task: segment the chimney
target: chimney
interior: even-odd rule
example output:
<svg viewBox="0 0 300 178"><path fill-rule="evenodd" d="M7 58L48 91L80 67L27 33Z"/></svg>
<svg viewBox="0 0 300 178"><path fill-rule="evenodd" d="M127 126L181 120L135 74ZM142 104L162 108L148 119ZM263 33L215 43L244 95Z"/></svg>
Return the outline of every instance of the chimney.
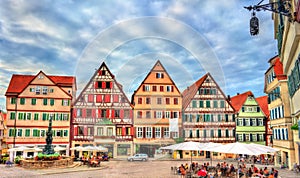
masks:
<svg viewBox="0 0 300 178"><path fill-rule="evenodd" d="M240 93L237 93L238 96Z"/></svg>
<svg viewBox="0 0 300 178"><path fill-rule="evenodd" d="M227 95L227 98L230 102L231 99L230 95Z"/></svg>

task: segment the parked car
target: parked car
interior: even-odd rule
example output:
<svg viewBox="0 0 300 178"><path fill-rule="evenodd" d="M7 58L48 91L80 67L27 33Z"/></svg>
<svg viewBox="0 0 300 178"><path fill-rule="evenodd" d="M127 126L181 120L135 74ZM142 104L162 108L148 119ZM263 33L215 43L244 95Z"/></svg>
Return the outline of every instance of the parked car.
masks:
<svg viewBox="0 0 300 178"><path fill-rule="evenodd" d="M128 161L147 161L148 159L148 155L147 154L139 153L141 154L136 154L127 158Z"/></svg>

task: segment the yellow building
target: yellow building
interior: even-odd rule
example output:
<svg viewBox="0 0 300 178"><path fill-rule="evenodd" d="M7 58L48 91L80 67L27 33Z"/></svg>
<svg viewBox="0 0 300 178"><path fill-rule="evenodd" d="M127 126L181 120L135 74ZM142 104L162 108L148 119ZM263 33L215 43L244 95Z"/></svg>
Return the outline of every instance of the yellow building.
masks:
<svg viewBox="0 0 300 178"><path fill-rule="evenodd" d="M75 77L71 76L50 76L41 71L36 75L13 75L11 79L5 95L6 97L7 121L7 143L10 148L21 146L36 147L44 148L46 135L48 128L50 118L52 118L53 145L59 145L66 148L67 152L66 153L68 156L70 127L70 113L72 100L74 99L76 91L76 84ZM27 153L29 154L24 156L33 156L33 153Z"/></svg>
<svg viewBox="0 0 300 178"><path fill-rule="evenodd" d="M181 116L182 98L179 90L159 60L157 61L142 83L134 93L132 97L132 103L134 106L134 123L135 135L134 139L135 153L147 153L150 157L154 156L155 152L159 147L175 143L175 139L180 138L181 123Z"/></svg>
<svg viewBox="0 0 300 178"><path fill-rule="evenodd" d="M0 110L0 159L3 152L4 154L6 147L6 143L5 136L4 134L6 129L5 120L6 114L2 112L4 111Z"/></svg>
<svg viewBox="0 0 300 178"><path fill-rule="evenodd" d="M281 14L273 13L272 17L274 21L275 37L278 41L278 51L280 59L283 65L283 74L287 76L288 91L289 95L287 96L290 101L290 112L292 119L293 128L297 129L297 123L299 126L300 118L300 81L300 19L300 0L292 0L288 2L290 7L287 7L291 15L290 17L284 16ZM300 162L300 158L299 156L300 152L299 127L298 130L293 130L295 154L291 155L290 159L294 161L299 164ZM270 2L278 2L278 0L270 0Z"/></svg>
<svg viewBox="0 0 300 178"><path fill-rule="evenodd" d="M279 166L285 163L290 167L292 167L295 160L295 152L293 138L293 134L291 128L292 124L292 120L290 112L290 106L288 92L287 81L287 77L283 73L283 67L279 57L275 56L269 60L270 65L269 69L265 72L265 87L264 91L268 96L268 105L270 113L270 122L273 133L273 141L272 146L280 150L275 156L275 165Z"/></svg>

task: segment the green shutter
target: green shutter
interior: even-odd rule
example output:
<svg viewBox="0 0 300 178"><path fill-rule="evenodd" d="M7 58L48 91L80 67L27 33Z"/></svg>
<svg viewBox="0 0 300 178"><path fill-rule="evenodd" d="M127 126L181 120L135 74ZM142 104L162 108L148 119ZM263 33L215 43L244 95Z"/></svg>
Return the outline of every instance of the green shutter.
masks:
<svg viewBox="0 0 300 178"><path fill-rule="evenodd" d="M25 98L20 98L20 104L23 105L25 104Z"/></svg>
<svg viewBox="0 0 300 178"><path fill-rule="evenodd" d="M210 108L210 100L207 100L206 103L206 108Z"/></svg>
<svg viewBox="0 0 300 178"><path fill-rule="evenodd" d="M218 108L218 102L219 101L215 100L213 102L214 107L213 105L214 108Z"/></svg>
<svg viewBox="0 0 300 178"><path fill-rule="evenodd" d="M38 113L34 113L34 120L38 120L39 118L38 119L39 114Z"/></svg>
<svg viewBox="0 0 300 178"><path fill-rule="evenodd" d="M36 105L36 98L32 98L31 100L31 104L34 105Z"/></svg>
<svg viewBox="0 0 300 178"><path fill-rule="evenodd" d="M199 102L200 108L203 108L204 107L204 103L203 100L200 100Z"/></svg>
<svg viewBox="0 0 300 178"><path fill-rule="evenodd" d="M224 108L225 106L225 102L222 100L220 103L220 108Z"/></svg>
<svg viewBox="0 0 300 178"><path fill-rule="evenodd" d="M54 99L50 99L50 105L53 106L54 104Z"/></svg>
<svg viewBox="0 0 300 178"><path fill-rule="evenodd" d="M10 115L10 120L12 120L16 119L16 113L15 112L11 112Z"/></svg>
<svg viewBox="0 0 300 178"><path fill-rule="evenodd" d="M31 120L31 113L27 113L27 120Z"/></svg>
<svg viewBox="0 0 300 178"><path fill-rule="evenodd" d="M30 135L30 129L26 129L25 132L25 137L29 137Z"/></svg>
<svg viewBox="0 0 300 178"><path fill-rule="evenodd" d="M192 103L192 107L195 108L197 107L197 104L195 100L193 100Z"/></svg>

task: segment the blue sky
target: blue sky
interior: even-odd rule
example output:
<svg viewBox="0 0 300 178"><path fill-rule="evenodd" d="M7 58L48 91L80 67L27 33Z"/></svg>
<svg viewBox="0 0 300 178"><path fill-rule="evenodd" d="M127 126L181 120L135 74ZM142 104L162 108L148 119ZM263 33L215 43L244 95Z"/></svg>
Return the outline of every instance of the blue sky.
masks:
<svg viewBox="0 0 300 178"><path fill-rule="evenodd" d="M123 84L123 88L129 99L134 91L145 77L156 61L160 60L173 80L181 91L204 75L205 73L210 72L226 94L232 96L250 90L257 96L263 96L264 80L264 74L269 66L268 60L277 54L276 41L274 37L274 29L270 12L264 11L256 13L260 21L260 34L252 37L249 32L249 21L252 14L242 7L257 4L257 0L175 0L171 1L159 0L134 0L130 1L118 0L98 0L78 1L66 0L62 1L38 0L2 0L0 4L0 108L5 108L5 93L12 74L30 74L35 75L41 70L49 75L75 75L79 92L90 79L96 69L105 61L119 83Z"/></svg>

